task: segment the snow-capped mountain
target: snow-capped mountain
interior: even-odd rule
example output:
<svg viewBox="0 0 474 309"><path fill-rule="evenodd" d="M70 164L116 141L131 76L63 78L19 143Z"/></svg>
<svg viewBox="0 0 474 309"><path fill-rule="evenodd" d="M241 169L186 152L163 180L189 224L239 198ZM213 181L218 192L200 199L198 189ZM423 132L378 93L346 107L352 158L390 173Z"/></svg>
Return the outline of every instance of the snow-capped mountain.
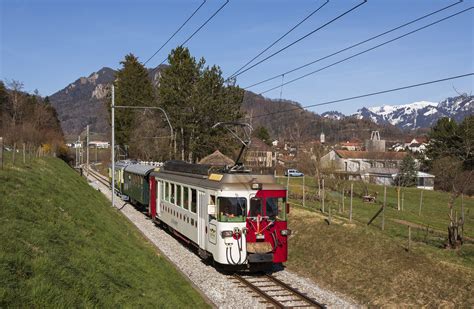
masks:
<svg viewBox="0 0 474 309"><path fill-rule="evenodd" d="M340 120L346 117L345 115L340 112L336 111L329 111L321 114L322 117L335 120Z"/></svg>
<svg viewBox="0 0 474 309"><path fill-rule="evenodd" d="M468 115L474 114L474 96L465 95L461 95L456 97L446 99L439 103L424 101L401 105L385 105L376 107L362 108L357 111L353 116L362 119L369 119L378 124L383 124L388 123L403 129L425 128L430 127L439 119L443 117L450 117L457 121L461 121Z"/></svg>

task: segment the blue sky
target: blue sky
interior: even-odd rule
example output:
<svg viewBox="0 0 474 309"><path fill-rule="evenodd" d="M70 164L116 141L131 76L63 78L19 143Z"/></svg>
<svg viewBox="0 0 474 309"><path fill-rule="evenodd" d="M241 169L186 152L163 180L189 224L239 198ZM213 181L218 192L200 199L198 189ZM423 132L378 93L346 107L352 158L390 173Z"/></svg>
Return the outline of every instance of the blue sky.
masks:
<svg viewBox="0 0 474 309"><path fill-rule="evenodd" d="M0 0L0 34L0 79L23 81L26 91L37 89L43 95L49 95L63 88L81 76L87 76L105 66L116 68L127 53L131 52L144 61L155 52L202 1L196 0L95 0ZM282 97L307 105L460 74L474 72L473 47L474 9L451 19L292 84L282 87ZM227 77L313 10L322 4L324 0L231 0L228 5L187 44L195 57L204 57L208 64L218 64ZM246 86L316 59L455 2L456 0L370 0L358 9L287 50L238 77L238 84ZM347 114L355 112L360 107L387 104L402 104L425 100L437 102L447 97L456 95L454 88L461 92L473 92L474 79L470 77L409 90L320 107L312 109L319 113L329 110L338 110ZM362 0L331 0L328 4L268 52L275 51L321 25L360 2ZM326 60L294 74L285 76L287 80L311 71L473 5L474 1L466 0L450 9L365 45ZM199 12L147 66L154 67L162 61L170 50L180 44L209 16L222 4L223 0L208 0ZM281 79L250 89L258 93L279 84ZM280 98L280 89L264 94L272 98Z"/></svg>

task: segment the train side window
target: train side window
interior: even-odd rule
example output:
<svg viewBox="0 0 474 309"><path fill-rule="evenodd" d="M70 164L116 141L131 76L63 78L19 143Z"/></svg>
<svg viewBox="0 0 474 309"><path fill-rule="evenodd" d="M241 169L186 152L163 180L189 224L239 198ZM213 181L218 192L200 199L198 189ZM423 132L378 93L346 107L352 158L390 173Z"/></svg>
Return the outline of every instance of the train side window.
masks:
<svg viewBox="0 0 474 309"><path fill-rule="evenodd" d="M169 203L169 194L170 192L169 187L169 183L167 182L165 182L165 188L164 193L165 197L165 201L168 201Z"/></svg>
<svg viewBox="0 0 474 309"><path fill-rule="evenodd" d="M196 213L197 211L197 193L196 189L191 189L191 212Z"/></svg>
<svg viewBox="0 0 474 309"><path fill-rule="evenodd" d="M183 186L183 207L188 210L189 210L189 188Z"/></svg>
<svg viewBox="0 0 474 309"><path fill-rule="evenodd" d="M262 200L259 198L254 197L250 199L250 204L249 217L257 217L258 215L262 216L263 215L262 206Z"/></svg>
<svg viewBox="0 0 474 309"><path fill-rule="evenodd" d="M172 184L170 184L171 188L170 201L171 203L175 204L176 200L175 193L175 184L170 183Z"/></svg>
<svg viewBox="0 0 474 309"><path fill-rule="evenodd" d="M180 207L182 207L181 201L182 203L181 194L181 187L180 185L176 185L176 205Z"/></svg>
<svg viewBox="0 0 474 309"><path fill-rule="evenodd" d="M216 196L214 195L210 195L209 201L209 205L216 205ZM216 215L215 213L213 214L209 214L209 221L213 219L216 219Z"/></svg>

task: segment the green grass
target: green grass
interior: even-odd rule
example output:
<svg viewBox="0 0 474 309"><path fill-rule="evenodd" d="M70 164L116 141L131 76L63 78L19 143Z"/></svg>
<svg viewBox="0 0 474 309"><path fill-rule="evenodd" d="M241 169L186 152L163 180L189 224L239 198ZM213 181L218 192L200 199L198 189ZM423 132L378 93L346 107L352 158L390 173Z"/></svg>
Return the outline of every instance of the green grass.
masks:
<svg viewBox="0 0 474 309"><path fill-rule="evenodd" d="M0 171L0 307L109 307L113 306L138 307L208 307L205 302L183 277L138 231L125 217L110 207L108 202L102 194L94 190L76 173L60 160L51 158L32 159L30 168L20 164L14 167L10 164Z"/></svg>
<svg viewBox="0 0 474 309"><path fill-rule="evenodd" d="M325 220L326 216L318 212L309 211L299 208L292 208L288 222L293 232L289 242L289 258L286 265L290 269L317 282L321 285L353 297L356 301L370 306L413 307L425 306L430 307L446 306L472 308L474 304L474 269L454 263L443 261L439 253L432 257L426 249L423 243L414 242L411 252L406 250L406 243L379 230L357 222L351 224L346 220L334 218L332 224L328 225ZM455 257L459 252L443 249L436 249L443 254Z"/></svg>

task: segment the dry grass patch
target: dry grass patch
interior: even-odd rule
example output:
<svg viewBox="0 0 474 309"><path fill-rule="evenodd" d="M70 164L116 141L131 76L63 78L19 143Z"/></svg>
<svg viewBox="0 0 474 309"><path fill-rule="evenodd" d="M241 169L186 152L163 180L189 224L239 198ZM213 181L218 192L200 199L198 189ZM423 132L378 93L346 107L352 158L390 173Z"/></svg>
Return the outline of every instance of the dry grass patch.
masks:
<svg viewBox="0 0 474 309"><path fill-rule="evenodd" d="M293 208L290 217L290 228L296 233L291 237L288 268L312 279L322 285L346 294L367 305L426 306L455 306L472 307L474 303L473 293L474 267L463 267L431 258L415 248L410 253L398 240L382 234L379 230L359 224L327 224L319 214Z"/></svg>

